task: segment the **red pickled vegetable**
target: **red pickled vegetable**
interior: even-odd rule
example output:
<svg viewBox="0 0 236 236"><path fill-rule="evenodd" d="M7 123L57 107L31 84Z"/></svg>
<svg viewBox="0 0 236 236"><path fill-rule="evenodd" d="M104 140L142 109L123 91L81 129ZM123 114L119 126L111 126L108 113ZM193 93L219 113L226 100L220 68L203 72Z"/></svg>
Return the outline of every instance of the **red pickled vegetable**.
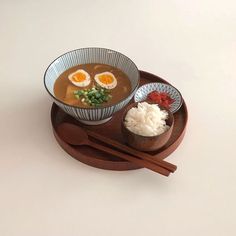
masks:
<svg viewBox="0 0 236 236"><path fill-rule="evenodd" d="M156 91L153 91L148 94L147 98L153 102L154 102L168 109L170 108L170 106L175 100L171 98L168 94L169 93L164 92L160 92L160 93Z"/></svg>

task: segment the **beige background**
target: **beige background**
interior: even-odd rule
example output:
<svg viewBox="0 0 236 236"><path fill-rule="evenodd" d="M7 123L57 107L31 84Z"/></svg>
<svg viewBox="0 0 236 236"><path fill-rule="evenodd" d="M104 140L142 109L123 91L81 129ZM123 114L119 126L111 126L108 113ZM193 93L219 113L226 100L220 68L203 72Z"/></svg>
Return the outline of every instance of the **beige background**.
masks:
<svg viewBox="0 0 236 236"><path fill-rule="evenodd" d="M236 129L235 121L236 83L236 4L234 0L211 0L187 1L182 0L110 1L101 0L91 1L60 1L0 0L0 79L1 83L0 110L1 129L0 144L0 236L30 235L89 236L96 235L109 236L132 235L141 236L145 235L180 236L186 235L197 236L232 236L236 235L235 221L236 215L236 171L235 139ZM71 158L58 146L51 131L50 116L51 101L43 86L43 74L48 64L57 56L69 50L89 46L100 46L114 49L124 53L134 60L140 69L152 72L170 81L182 92L188 106L190 117L185 138L179 149L169 157L168 161L178 165L178 171L168 179L145 169L134 171L121 172L105 171L87 166Z"/></svg>

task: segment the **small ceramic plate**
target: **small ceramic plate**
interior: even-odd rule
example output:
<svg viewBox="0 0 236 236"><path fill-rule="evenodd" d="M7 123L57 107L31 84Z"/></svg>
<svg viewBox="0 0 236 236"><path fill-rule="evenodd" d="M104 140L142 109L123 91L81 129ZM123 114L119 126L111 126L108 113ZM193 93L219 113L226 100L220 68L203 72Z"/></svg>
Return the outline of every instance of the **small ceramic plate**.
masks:
<svg viewBox="0 0 236 236"><path fill-rule="evenodd" d="M168 84L162 83L149 83L140 87L135 94L134 99L135 102L140 102L146 100L149 93L153 91L162 92L166 92L171 98L175 100L170 106L170 110L173 114L174 113L181 107L183 101L180 92L174 87Z"/></svg>

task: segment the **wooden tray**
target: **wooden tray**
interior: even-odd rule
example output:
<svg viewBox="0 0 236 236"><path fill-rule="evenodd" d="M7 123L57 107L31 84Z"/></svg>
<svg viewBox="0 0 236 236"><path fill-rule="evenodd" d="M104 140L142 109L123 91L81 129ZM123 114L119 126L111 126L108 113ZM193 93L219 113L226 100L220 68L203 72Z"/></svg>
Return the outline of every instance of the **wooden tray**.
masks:
<svg viewBox="0 0 236 236"><path fill-rule="evenodd" d="M110 155L105 153L86 146L75 147L68 144L61 139L57 136L56 128L60 123L65 122L70 122L83 127L94 131L105 136L120 142L120 143L124 143L122 135L120 130L122 110L116 113L110 121L104 124L95 126L89 126L82 124L67 114L63 111L54 103L51 110L51 119L53 130L54 135L57 141L62 148L69 154L76 159L88 165L99 168L111 170L128 170L137 169L142 168L132 163ZM187 122L188 117L187 108L184 100L182 106L174 115L175 122L171 138L169 140L165 146L158 151L149 153L157 158L162 159L166 158L169 155L177 148L183 139L185 133ZM146 83L155 82L159 82L168 83L168 82L157 76L147 72L141 71L140 70L141 80L140 86ZM93 141L100 142L94 139Z"/></svg>

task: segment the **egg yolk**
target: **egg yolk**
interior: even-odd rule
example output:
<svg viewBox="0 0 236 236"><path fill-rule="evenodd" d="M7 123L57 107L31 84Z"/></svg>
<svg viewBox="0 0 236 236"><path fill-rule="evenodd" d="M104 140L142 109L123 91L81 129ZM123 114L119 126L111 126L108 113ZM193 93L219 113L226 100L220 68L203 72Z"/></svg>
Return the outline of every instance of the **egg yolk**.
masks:
<svg viewBox="0 0 236 236"><path fill-rule="evenodd" d="M99 79L101 83L106 84L111 84L113 81L113 77L110 75L102 75L98 77L100 78Z"/></svg>
<svg viewBox="0 0 236 236"><path fill-rule="evenodd" d="M73 80L73 81L77 82L81 82L85 80L86 80L86 75L80 72L76 73L75 76L74 74L72 78Z"/></svg>

